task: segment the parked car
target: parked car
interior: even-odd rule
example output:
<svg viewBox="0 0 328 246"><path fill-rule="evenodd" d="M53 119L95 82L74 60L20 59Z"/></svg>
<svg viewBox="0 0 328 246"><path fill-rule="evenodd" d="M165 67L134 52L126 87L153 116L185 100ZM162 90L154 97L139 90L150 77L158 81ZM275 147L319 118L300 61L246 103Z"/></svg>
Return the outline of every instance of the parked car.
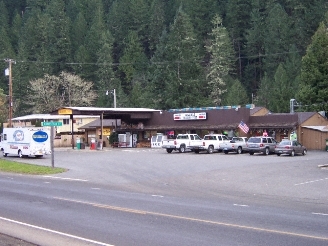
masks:
<svg viewBox="0 0 328 246"><path fill-rule="evenodd" d="M274 138L270 137L256 136L258 137L250 137L247 143L247 147L250 155L252 155L255 153L262 153L266 155L268 155L271 153L275 153L275 146L277 145L277 141Z"/></svg>
<svg viewBox="0 0 328 246"><path fill-rule="evenodd" d="M307 150L306 147L299 143L298 141L294 140L283 140L278 144L276 145L275 149L275 153L279 156L283 154L286 154L292 156L299 154L305 155L307 154Z"/></svg>

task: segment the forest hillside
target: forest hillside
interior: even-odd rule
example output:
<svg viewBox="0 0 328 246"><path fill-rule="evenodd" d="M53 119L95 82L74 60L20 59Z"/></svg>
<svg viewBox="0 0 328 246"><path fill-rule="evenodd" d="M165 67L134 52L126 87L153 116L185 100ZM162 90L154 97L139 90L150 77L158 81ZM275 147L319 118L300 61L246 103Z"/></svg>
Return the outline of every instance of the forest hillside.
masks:
<svg viewBox="0 0 328 246"><path fill-rule="evenodd" d="M328 111L328 65L327 0L208 0L204 1L192 0L0 0L0 57L3 61L0 65L0 70L5 71L11 61L12 73L13 117L33 113L46 113L61 106L90 106L113 107L113 89L115 89L117 100L117 107L146 107L160 109L230 105L242 105L253 103L257 106L263 106L274 112L289 112L289 100L294 98L299 106L297 110L307 110ZM0 76L0 98L3 117L2 121L6 121L9 89L7 75Z"/></svg>

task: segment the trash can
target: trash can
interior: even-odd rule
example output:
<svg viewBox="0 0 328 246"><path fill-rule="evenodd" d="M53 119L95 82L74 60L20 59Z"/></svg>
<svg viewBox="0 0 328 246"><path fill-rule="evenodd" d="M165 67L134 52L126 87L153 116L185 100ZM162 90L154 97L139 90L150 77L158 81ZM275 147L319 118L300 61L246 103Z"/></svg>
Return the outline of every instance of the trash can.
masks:
<svg viewBox="0 0 328 246"><path fill-rule="evenodd" d="M96 145L95 138L92 138L91 141L90 149L93 150L97 149L96 148Z"/></svg>
<svg viewBox="0 0 328 246"><path fill-rule="evenodd" d="M85 143L81 143L81 149L85 149Z"/></svg>
<svg viewBox="0 0 328 246"><path fill-rule="evenodd" d="M326 139L326 151L328 151L328 139Z"/></svg>
<svg viewBox="0 0 328 246"><path fill-rule="evenodd" d="M81 149L81 141L79 137L78 139L77 137L76 142L77 149Z"/></svg>

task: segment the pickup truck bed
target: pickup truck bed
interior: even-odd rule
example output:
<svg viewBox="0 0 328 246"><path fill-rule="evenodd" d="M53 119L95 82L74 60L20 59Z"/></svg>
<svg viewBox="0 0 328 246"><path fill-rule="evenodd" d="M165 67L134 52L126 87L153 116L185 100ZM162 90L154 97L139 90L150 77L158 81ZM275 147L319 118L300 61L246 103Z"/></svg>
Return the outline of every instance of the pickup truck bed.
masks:
<svg viewBox="0 0 328 246"><path fill-rule="evenodd" d="M225 153L226 154L228 154L230 152L234 152L240 154L244 152L248 151L247 144L247 140L249 140L245 137L233 137L232 140L221 143L219 149Z"/></svg>
<svg viewBox="0 0 328 246"><path fill-rule="evenodd" d="M162 144L162 148L165 148L167 152L168 153L172 153L173 150L178 151L181 153L184 153L187 149L191 149L188 147L193 144L192 143L196 141L200 141L202 139L196 134L178 134L176 138L177 139L168 139L163 141Z"/></svg>

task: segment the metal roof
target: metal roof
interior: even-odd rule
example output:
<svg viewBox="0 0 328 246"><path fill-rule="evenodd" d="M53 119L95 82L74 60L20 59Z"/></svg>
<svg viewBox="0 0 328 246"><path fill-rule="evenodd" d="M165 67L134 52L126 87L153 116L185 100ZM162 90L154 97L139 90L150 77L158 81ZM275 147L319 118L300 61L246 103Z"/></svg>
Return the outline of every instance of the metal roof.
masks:
<svg viewBox="0 0 328 246"><path fill-rule="evenodd" d="M12 119L13 121L17 121L34 120L53 120L64 119L68 119L71 117L68 115L60 115L42 114L30 114L32 115L28 115L17 117ZM85 118L98 118L101 116L87 115L78 115L74 116L75 119L80 118L78 119Z"/></svg>

